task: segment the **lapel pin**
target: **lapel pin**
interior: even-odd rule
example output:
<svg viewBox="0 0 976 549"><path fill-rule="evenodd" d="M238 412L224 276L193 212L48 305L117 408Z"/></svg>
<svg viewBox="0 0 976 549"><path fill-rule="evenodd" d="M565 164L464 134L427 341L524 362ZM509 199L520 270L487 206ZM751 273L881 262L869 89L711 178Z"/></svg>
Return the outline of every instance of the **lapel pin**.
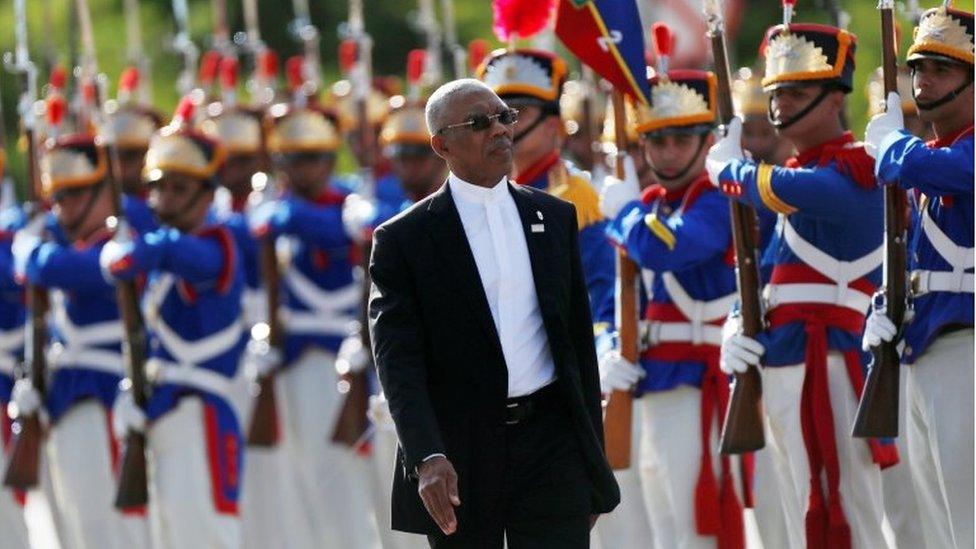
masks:
<svg viewBox="0 0 976 549"><path fill-rule="evenodd" d="M541 221L543 220L543 216L541 212L537 210L536 213L539 220Z"/></svg>
<svg viewBox="0 0 976 549"><path fill-rule="evenodd" d="M540 223L541 224L532 224L531 227L531 232L534 233L541 233L545 231L544 225Z"/></svg>

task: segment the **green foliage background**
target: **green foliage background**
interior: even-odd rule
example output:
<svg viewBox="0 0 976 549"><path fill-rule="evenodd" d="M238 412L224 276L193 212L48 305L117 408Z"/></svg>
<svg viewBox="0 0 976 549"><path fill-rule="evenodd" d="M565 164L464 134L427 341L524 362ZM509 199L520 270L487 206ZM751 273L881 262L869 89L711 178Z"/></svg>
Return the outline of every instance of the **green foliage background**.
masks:
<svg viewBox="0 0 976 549"><path fill-rule="evenodd" d="M365 26L374 39L373 63L375 73L402 75L407 51L423 45L423 37L415 26L417 0L365 0ZM171 111L177 100L175 81L181 67L181 58L168 45L176 31L170 0L139 0L144 48L151 59L154 101L164 113ZM70 13L75 0L27 0L31 56L44 72L56 61L68 64L75 49ZM856 90L850 95L849 116L855 134L860 135L866 123L867 104L864 87L870 72L880 64L880 29L875 0L837 0L836 4L851 15L850 29L858 35ZM123 0L89 0L100 67L114 81L127 61ZM764 29L782 19L778 0L744 0L745 11L737 41L733 46L733 66L753 64ZM347 18L348 5L342 0L310 0L312 21L320 29L324 79L327 84L335 80L337 73L338 26ZM300 52L300 47L287 30L292 16L291 3L286 0L258 0L262 38L284 58ZM454 0L458 39L463 45L478 37L497 43L491 31L491 6L489 0ZM8 161L13 175L23 174L23 161L16 147L16 117L17 83L4 71L0 79ZM213 19L210 0L189 0L192 36L202 51L209 46ZM799 3L794 21L830 22L829 0L804 0ZM13 0L0 0L0 52L13 50ZM226 0L231 31L243 30L242 0ZM973 11L973 0L957 0L956 7ZM910 40L911 32L903 32L900 51L904 53ZM901 16L901 27L909 29L913 26L907 17ZM922 8L938 5L936 0L921 0ZM450 65L445 63L446 74L450 75ZM341 164L349 166L348 158Z"/></svg>

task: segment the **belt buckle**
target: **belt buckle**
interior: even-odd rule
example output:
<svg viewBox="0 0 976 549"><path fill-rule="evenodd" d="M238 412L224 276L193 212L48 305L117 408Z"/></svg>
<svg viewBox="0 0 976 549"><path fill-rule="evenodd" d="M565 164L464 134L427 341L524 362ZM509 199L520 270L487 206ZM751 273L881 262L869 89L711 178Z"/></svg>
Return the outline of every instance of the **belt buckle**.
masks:
<svg viewBox="0 0 976 549"><path fill-rule="evenodd" d="M916 271L909 274L909 290L913 296L919 295L923 294L921 286L922 286L921 273Z"/></svg>

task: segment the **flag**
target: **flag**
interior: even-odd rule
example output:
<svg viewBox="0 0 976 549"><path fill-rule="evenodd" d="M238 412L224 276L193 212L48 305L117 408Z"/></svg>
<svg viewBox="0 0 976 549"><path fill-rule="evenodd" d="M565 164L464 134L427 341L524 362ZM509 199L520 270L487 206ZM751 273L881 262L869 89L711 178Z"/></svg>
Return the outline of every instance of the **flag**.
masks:
<svg viewBox="0 0 976 549"><path fill-rule="evenodd" d="M559 0L555 32L564 45L584 63L622 92L629 96L638 104L647 104L649 95L644 54L644 41L638 9L635 0Z"/></svg>

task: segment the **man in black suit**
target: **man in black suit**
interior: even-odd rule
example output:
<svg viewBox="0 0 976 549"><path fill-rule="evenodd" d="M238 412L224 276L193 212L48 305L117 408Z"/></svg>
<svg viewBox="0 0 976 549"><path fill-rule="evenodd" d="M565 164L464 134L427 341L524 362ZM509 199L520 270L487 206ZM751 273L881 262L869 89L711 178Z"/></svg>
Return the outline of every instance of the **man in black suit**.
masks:
<svg viewBox="0 0 976 549"><path fill-rule="evenodd" d="M588 296L580 260L576 212L571 204L507 180L512 167L512 127L518 115L482 82L465 79L445 84L429 98L426 115L433 150L446 160L452 172L441 189L378 228L374 234L369 315L374 357L400 440L393 491L393 529L426 534L432 547L502 547L504 537L512 549L546 547L588 547L589 529L598 514L611 511L619 501L619 490L604 456L600 392Z"/></svg>

